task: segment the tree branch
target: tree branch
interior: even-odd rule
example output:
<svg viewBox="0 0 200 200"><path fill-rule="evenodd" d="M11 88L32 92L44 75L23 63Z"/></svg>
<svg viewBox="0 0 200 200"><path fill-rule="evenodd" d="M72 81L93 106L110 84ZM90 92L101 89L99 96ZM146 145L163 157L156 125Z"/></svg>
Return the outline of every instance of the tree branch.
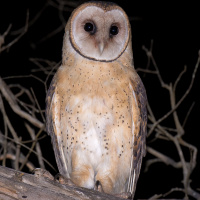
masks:
<svg viewBox="0 0 200 200"><path fill-rule="evenodd" d="M96 199L101 200L123 200L117 197L96 191L78 187L73 185L60 184L59 182L46 177L42 175L34 175L28 174L8 168L0 166L0 199L9 200L14 199L18 200L19 199L26 199L33 200L37 199L44 200L48 199L51 200L67 200L65 199L72 200L92 200Z"/></svg>

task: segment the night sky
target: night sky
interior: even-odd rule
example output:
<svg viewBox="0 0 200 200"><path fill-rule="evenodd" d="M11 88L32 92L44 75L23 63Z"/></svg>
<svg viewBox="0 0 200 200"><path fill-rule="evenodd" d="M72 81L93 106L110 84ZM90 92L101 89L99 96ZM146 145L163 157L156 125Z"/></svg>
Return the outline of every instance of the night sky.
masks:
<svg viewBox="0 0 200 200"><path fill-rule="evenodd" d="M177 100L179 100L189 85L191 78L198 56L198 52L200 48L200 17L199 6L191 3L180 3L176 5L167 1L153 2L155 1L132 1L125 0L121 1L113 1L120 5L125 10L131 21L134 60L135 68L146 68L147 60L145 53L142 49L143 45L149 49L151 41L153 39L153 54L159 68L163 80L167 83L174 83L177 77L186 64L188 70L184 75L177 89ZM46 36L61 25L57 9L52 6L47 6L40 16L21 39L8 50L0 53L0 75L2 78L10 76L28 75L35 66L30 60L30 58L41 58L50 60L57 63L61 60L62 46L62 42L64 31L63 29L56 34L45 40ZM182 173L180 169L175 169L161 163L152 165L147 173L143 173L145 161L152 157L147 154L144 160L136 194L136 198L148 198L155 194L165 193L173 187L181 187ZM27 11L29 11L29 20L30 22L48 1L43 0L37 1L33 0L29 0L25 3L21 1L8 0L0 1L0 34L3 34L10 24L13 24L10 33L6 38L5 44L7 44L15 38L14 31L23 27L25 23ZM200 69L198 69L192 90L177 112L182 123L192 103L196 102L185 127L185 134L183 138L188 142L200 149L200 131L199 126L200 100L199 94L200 78ZM157 119L164 115L170 109L169 96L166 90L161 88L158 80L156 76L139 72L147 91L149 103ZM44 88L40 91L41 85L36 81L31 79L4 79L8 83L19 83L28 88L32 87L36 91L36 95L42 108L45 108L45 97ZM200 188L200 155L198 154L197 166L192 175L192 185L194 189ZM50 138L46 137L41 143L46 144L48 148L44 148L44 156L55 164L51 147ZM171 145L159 143L155 147L172 156L176 154L176 149ZM169 119L163 122L166 126L174 127L174 125ZM70 15L70 11L66 11L62 13L66 21ZM183 198L183 196L175 194L169 197L174 197ZM44 78L43 74L40 78Z"/></svg>

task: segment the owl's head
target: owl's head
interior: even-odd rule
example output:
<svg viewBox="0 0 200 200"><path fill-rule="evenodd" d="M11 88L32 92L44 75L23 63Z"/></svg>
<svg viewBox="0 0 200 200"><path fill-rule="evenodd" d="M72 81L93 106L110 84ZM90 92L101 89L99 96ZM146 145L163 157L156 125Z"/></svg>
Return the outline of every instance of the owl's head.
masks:
<svg viewBox="0 0 200 200"><path fill-rule="evenodd" d="M110 2L104 2L99 1L95 2L91 2L85 3L78 7L72 14L68 23L69 39L73 48L81 55L89 59L107 62L112 61L120 57L125 50L128 44L130 37L130 24L127 16L123 9L115 4Z"/></svg>

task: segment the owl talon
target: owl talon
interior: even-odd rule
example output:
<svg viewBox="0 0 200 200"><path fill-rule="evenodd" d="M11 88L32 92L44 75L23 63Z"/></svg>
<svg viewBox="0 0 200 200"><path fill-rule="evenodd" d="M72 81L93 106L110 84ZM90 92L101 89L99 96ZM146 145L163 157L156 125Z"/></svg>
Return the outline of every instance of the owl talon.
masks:
<svg viewBox="0 0 200 200"><path fill-rule="evenodd" d="M95 184L94 190L104 193L102 185L100 181L98 179Z"/></svg>
<svg viewBox="0 0 200 200"><path fill-rule="evenodd" d="M60 184L64 184L74 186L75 184L70 180L72 179L67 178L62 175L58 173L59 174L56 174L54 178L55 182L57 179Z"/></svg>

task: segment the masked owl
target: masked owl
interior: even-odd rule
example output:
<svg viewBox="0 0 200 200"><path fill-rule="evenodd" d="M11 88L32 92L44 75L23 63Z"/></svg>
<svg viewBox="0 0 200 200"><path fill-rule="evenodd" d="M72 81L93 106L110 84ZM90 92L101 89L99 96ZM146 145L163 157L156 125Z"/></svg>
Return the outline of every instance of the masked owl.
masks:
<svg viewBox="0 0 200 200"><path fill-rule="evenodd" d="M146 142L146 128L147 120L146 103L147 101L145 89L142 82L134 68L133 59L130 23L126 14L122 8L115 4L110 2L106 2L96 1L83 4L73 11L66 26L63 44L62 63L52 81L47 94L46 103L46 112L47 132L51 137L57 164L60 173L78 186L87 188L100 190L106 193L116 195L125 193L129 193L133 198L140 171L142 159L145 154Z"/></svg>

